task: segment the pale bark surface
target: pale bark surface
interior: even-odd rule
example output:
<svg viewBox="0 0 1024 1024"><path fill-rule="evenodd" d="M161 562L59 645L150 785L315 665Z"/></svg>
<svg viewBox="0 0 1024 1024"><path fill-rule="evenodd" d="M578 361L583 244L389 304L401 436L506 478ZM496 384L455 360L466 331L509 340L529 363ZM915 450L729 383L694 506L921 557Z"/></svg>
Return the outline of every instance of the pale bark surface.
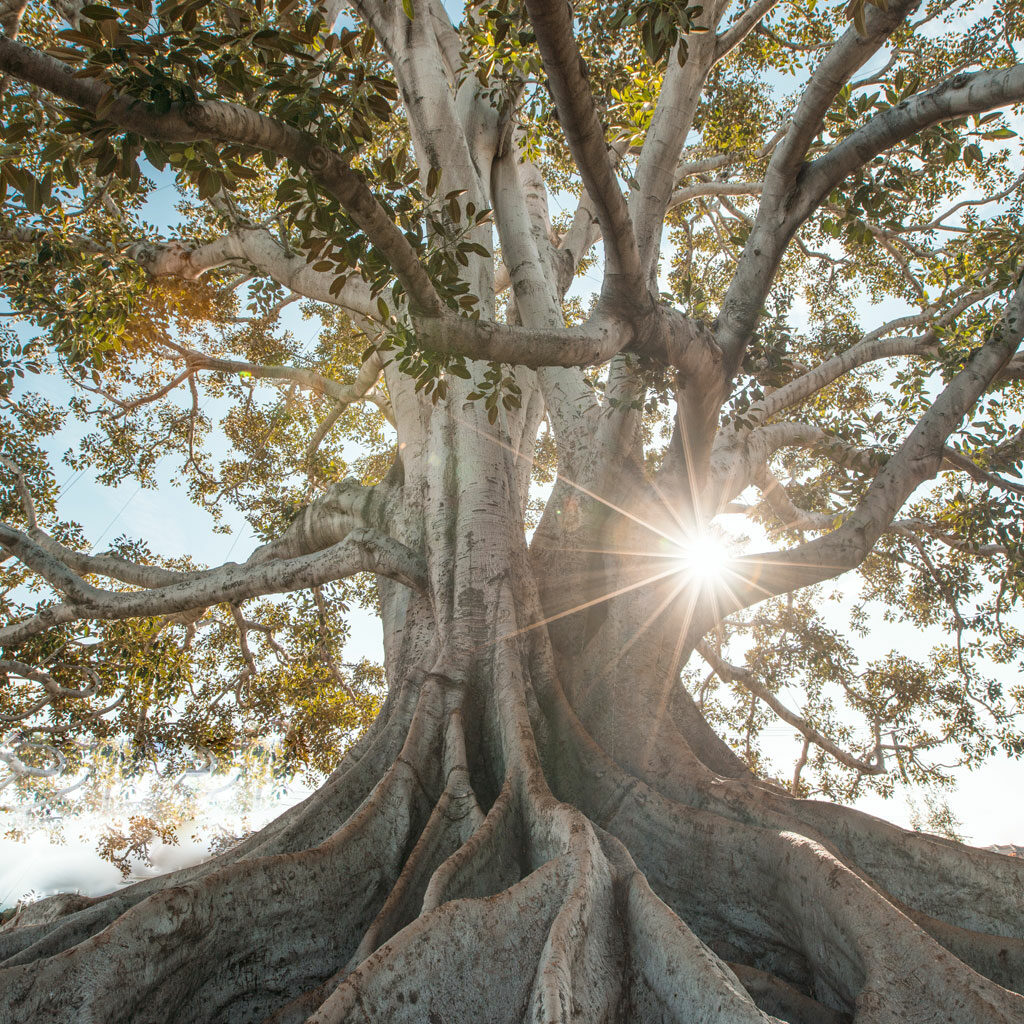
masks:
<svg viewBox="0 0 1024 1024"><path fill-rule="evenodd" d="M794 549L741 559L728 595L714 595L625 552L657 551L658 535L701 522L753 485L794 519L801 515L765 465L779 447L818 444L815 430L777 417L852 369L877 359L928 354L933 324L886 328L773 393L745 433L717 431L718 415L790 239L833 187L872 155L934 122L1024 99L1021 67L963 75L876 118L829 153L806 158L829 103L915 7L903 1L867 11L867 37L852 28L827 52L773 152L763 182L721 182L715 194L762 196L724 311L714 325L683 318L652 293L664 216L672 204L715 192L714 182L686 185L681 154L705 76L773 6L759 1L728 23L723 2L708 5L711 31L692 43L687 64L672 62L639 163L639 187L624 195L574 44L569 7L528 2L565 136L589 193L569 234L554 238L542 183L471 78L457 83L458 41L440 3L417 0L411 24L399 4L354 3L392 55L421 168L441 166L475 203L493 207L505 267L475 255L466 274L483 307L480 320L461 319L444 307L414 252L356 172L299 132L231 104L207 103L160 116L104 94L102 83L69 77L51 58L0 36L2 70L153 138L210 138L259 145L299 163L391 258L410 300L405 315L427 348L514 363L523 401L491 422L462 379L434 406L393 366L373 357L352 386L305 372L180 352L183 373L231 370L288 381L338 402L376 401L396 427L402 448L388 481L372 489L337 483L244 564L182 574L69 550L38 528L3 527L0 543L51 583L62 600L0 633L9 645L59 622L187 612L370 571L378 574L390 695L379 717L319 791L234 849L205 863L98 898L59 897L28 907L0 931L0 1024L258 1024L370 1022L788 1022L792 1024L1012 1024L1024 1018L1024 862L900 829L850 809L795 797L758 779L714 733L677 680L705 633L729 612L834 576L860 563L895 519L911 492L943 465L945 440L1000 374L1013 373L1024 322L1024 294L1014 291L987 342L949 382L846 520L800 520L823 535ZM328 283L261 229L243 228L201 247L140 247L136 258L151 274L190 278L237 260L297 292L345 307L373 337L380 314L360 281L331 296ZM675 368L680 441L654 482L644 474L638 411L638 356ZM533 441L545 413L559 442L559 479L531 541L522 530ZM567 330L560 305L576 263L600 236L610 240L601 297L586 323ZM603 399L587 384L581 368L612 361ZM494 321L495 280L515 296L508 323ZM86 575L139 588L117 593L84 581Z"/></svg>

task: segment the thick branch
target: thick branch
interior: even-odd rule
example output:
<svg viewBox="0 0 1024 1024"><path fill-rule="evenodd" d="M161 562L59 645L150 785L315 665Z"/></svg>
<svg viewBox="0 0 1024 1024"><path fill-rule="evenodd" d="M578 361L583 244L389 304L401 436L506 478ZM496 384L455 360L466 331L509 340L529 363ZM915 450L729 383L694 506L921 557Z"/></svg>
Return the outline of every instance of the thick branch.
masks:
<svg viewBox="0 0 1024 1024"><path fill-rule="evenodd" d="M483 320L473 320L456 316L424 317L415 319L417 339L424 347L437 352L463 355L472 359L492 360L536 368L545 366L582 367L602 364L629 344L636 335L637 325L599 304L591 318L577 327L540 329L516 327Z"/></svg>
<svg viewBox="0 0 1024 1024"><path fill-rule="evenodd" d="M712 31L687 37L688 56L684 64L679 64L675 49L671 54L654 113L639 157L636 176L638 185L630 204L636 220L637 237L642 265L648 275L653 274L659 254L663 221L671 199L672 190L677 180L676 171L681 152L691 128L706 77L715 60L716 38L713 32L724 5L718 2L709 5L704 15L710 19Z"/></svg>
<svg viewBox="0 0 1024 1024"><path fill-rule="evenodd" d="M792 181L811 144L821 129L826 112L842 88L852 77L879 49L890 35L918 5L919 0L900 0L883 10L873 5L865 5L866 36L862 36L853 25L844 33L815 68L795 110L788 132L776 150L769 168L769 175L782 181Z"/></svg>
<svg viewBox="0 0 1024 1024"><path fill-rule="evenodd" d="M149 588L160 587L189 578L190 574L155 566L145 565L128 560L113 552L91 555L77 551L62 544L38 527L28 530L28 535L38 546L58 560L79 576L90 575L100 575L132 585Z"/></svg>
<svg viewBox="0 0 1024 1024"><path fill-rule="evenodd" d="M387 499L387 485L364 486L354 479L348 478L334 484L302 510L280 536L256 549L250 557L247 564L254 565L275 559L290 558L315 552L336 544L354 529L378 524L381 520L378 512Z"/></svg>
<svg viewBox="0 0 1024 1024"><path fill-rule="evenodd" d="M58 558L33 541L30 537L4 523L0 523L0 545L10 552L32 570L40 575L53 587L74 601L87 603L103 592L86 583L74 573Z"/></svg>
<svg viewBox="0 0 1024 1024"><path fill-rule="evenodd" d="M91 111L103 107L103 118L146 137L183 142L214 139L271 151L306 167L318 183L334 196L375 246L386 255L409 296L420 342L435 351L537 367L542 365L585 366L603 363L627 344L633 332L622 319L601 305L586 325L544 336L532 331L456 316L444 307L410 243L386 213L356 172L306 134L236 104L209 102L177 106L163 116L149 112L131 97L119 96L111 101L112 90L95 80L74 77L60 62L11 40L0 38L0 69Z"/></svg>
<svg viewBox="0 0 1024 1024"><path fill-rule="evenodd" d="M839 182L883 151L929 127L946 120L1017 103L1024 99L1024 64L1009 68L962 74L879 113L810 165L802 176L798 200L803 220Z"/></svg>
<svg viewBox="0 0 1024 1024"><path fill-rule="evenodd" d="M43 608L31 617L0 629L0 646L14 645L55 625L83 619L119 619L168 615L207 607L220 603L237 603L267 594L292 592L340 579L361 572L372 572L395 580L417 590L424 586L426 571L420 556L399 542L376 531L361 527L351 531L341 542L313 554L241 566L233 562L194 576L190 580L140 592L116 593L99 590L77 580L72 601ZM27 553L34 561L39 562L38 554ZM71 588L61 587L72 597ZM4 546L11 546L5 535Z"/></svg>
<svg viewBox="0 0 1024 1024"><path fill-rule="evenodd" d="M902 356L926 355L935 342L937 336L930 332L916 337L905 338L864 340L826 361L768 395L754 412L758 420L765 420L811 396L853 369L878 360Z"/></svg>
<svg viewBox="0 0 1024 1024"><path fill-rule="evenodd" d="M997 383L1007 383L1018 380L1024 380L1024 354L1018 354L1011 359L997 378Z"/></svg>
<svg viewBox="0 0 1024 1024"><path fill-rule="evenodd" d="M704 500L707 509L718 511L739 494L751 483L765 481L768 462L781 448L800 447L814 449L837 465L873 476L880 464L878 453L870 449L853 446L830 435L821 427L807 423L787 421L768 425L737 435L722 432L718 437L727 439L727 443L718 442L712 455L709 484Z"/></svg>
<svg viewBox="0 0 1024 1024"><path fill-rule="evenodd" d="M765 501L776 515L785 530L807 530L818 532L832 528L835 524L836 516L811 511L798 507L792 500L784 485L765 467L757 480L758 486Z"/></svg>
<svg viewBox="0 0 1024 1024"><path fill-rule="evenodd" d="M30 530L37 526L37 518L35 506L30 490L26 482L23 469L18 465L5 457L0 456L0 464L13 474L15 479L15 488Z"/></svg>
<svg viewBox="0 0 1024 1024"><path fill-rule="evenodd" d="M194 281L210 270L238 261L246 262L293 292L319 302L339 306L365 318L377 318L379 314L368 285L358 274L351 274L339 292L331 293L333 276L313 270L311 264L297 253L289 252L264 228L237 227L222 237L194 247L177 242L161 243L137 243L129 248L129 255L154 277L170 276Z"/></svg>
<svg viewBox="0 0 1024 1024"><path fill-rule="evenodd" d="M385 0L350 0L350 5L371 26L387 52L400 90L418 163L424 176L430 168L443 169L446 178L451 177L465 187L480 180L472 149L473 144L481 141L466 125L482 108L471 113L464 107L476 84L470 75L459 89L457 82L463 70L459 39L443 6L438 0L409 0L411 19L404 5Z"/></svg>
<svg viewBox="0 0 1024 1024"><path fill-rule="evenodd" d="M727 30L721 33L716 40L715 55L716 61L721 59L737 46L753 31L759 26L762 21L777 5L780 0L755 0L739 14L729 26Z"/></svg>
<svg viewBox="0 0 1024 1024"><path fill-rule="evenodd" d="M585 69L574 39L571 6L562 2L550 3L545 0L527 0L527 7L537 38L550 88L569 147L577 164L584 186L594 205L604 236L607 255L606 279L611 277L617 296L635 303L646 293L637 243L628 207L617 181L605 136L596 108Z"/></svg>
<svg viewBox="0 0 1024 1024"><path fill-rule="evenodd" d="M94 695L98 689L96 681L89 687L77 689L61 686L48 672L16 660L0 660L0 673L11 674L39 683L44 687L49 697L65 697L75 699L84 699Z"/></svg>
<svg viewBox="0 0 1024 1024"><path fill-rule="evenodd" d="M730 365L737 368L759 317L764 301L789 241L810 210L798 217L792 211L792 195L805 155L821 128L827 110L842 87L877 50L917 4L918 0L899 0L883 12L871 5L866 10L867 37L861 37L853 26L837 41L813 72L786 133L773 152L766 174L760 209L723 303L717 327L719 341Z"/></svg>

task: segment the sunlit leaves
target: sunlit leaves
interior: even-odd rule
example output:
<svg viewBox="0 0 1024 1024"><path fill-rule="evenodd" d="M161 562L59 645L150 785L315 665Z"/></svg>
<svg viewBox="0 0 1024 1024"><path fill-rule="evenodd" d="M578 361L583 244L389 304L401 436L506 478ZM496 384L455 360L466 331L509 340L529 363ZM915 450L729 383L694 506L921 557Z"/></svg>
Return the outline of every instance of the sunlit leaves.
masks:
<svg viewBox="0 0 1024 1024"><path fill-rule="evenodd" d="M866 22L866 11L869 6L873 6L883 11L888 10L888 0L850 0L843 12L848 19L852 20L857 31L862 37L867 37L868 32Z"/></svg>

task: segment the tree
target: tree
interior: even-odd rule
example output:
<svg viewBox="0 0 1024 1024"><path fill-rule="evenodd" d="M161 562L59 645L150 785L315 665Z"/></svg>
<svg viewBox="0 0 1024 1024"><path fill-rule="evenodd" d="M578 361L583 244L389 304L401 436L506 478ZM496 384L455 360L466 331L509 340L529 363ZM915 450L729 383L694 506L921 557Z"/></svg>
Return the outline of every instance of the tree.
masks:
<svg viewBox="0 0 1024 1024"><path fill-rule="evenodd" d="M807 793L848 794L866 781L934 772L933 752L1021 751L1013 700L985 664L1019 660L1021 636L1006 617L1021 595L1021 261L1019 152L1003 112L1024 100L1020 10L961 3L708 3L470 3L457 25L437 0L310 6L130 0L27 10L7 5L2 38L7 301L44 333L7 338L6 615L11 767L45 773L64 740L111 718L92 696L157 687L179 661L220 694L226 679L266 680L280 631L317 657L284 657L263 699L293 708L331 658L338 582L356 574L383 621L388 693L379 715L315 794L260 832L207 863L97 899L64 896L27 908L0 933L0 1021L766 1021L1019 1021L1024 1015L1021 861L897 828ZM148 480L156 451L180 452L194 499L236 501L267 541L243 564L167 565L142 545L93 555L81 530L57 517L54 479L34 440L60 412L11 388L46 359L107 407L78 464ZM845 638L816 608L822 583L858 571L867 596L854 621L870 635L872 599L915 629L945 632L926 666L899 652L861 667ZM720 581L694 571L723 517L746 512L772 529L778 550L732 557ZM754 738L768 708L807 740L790 785L755 773ZM182 237L162 240L142 219L153 187L139 163L172 168L186 193ZM316 351L303 360L277 318L297 295L320 325ZM363 436L359 478L342 478L338 425ZM679 682L695 650L725 684ZM212 423L200 387L235 449L202 446ZM569 289L588 268L601 278L594 301ZM746 760L711 727L746 734ZM791 681L807 690L800 714L783 699ZM285 389L282 403L260 404L263 382ZM577 205L570 219L551 215L550 196ZM217 634L202 654L182 646L206 630Z"/></svg>

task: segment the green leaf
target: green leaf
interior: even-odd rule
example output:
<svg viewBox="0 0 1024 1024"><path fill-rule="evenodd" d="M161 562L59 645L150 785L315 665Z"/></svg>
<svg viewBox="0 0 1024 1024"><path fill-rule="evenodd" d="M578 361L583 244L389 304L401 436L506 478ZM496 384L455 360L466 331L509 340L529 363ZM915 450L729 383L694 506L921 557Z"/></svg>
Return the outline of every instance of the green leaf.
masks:
<svg viewBox="0 0 1024 1024"><path fill-rule="evenodd" d="M118 16L117 12L113 9L107 6L100 4L91 3L84 6L81 10L81 14L93 21L113 20L117 20Z"/></svg>
<svg viewBox="0 0 1024 1024"><path fill-rule="evenodd" d="M199 173L198 188L198 197L201 199L206 199L216 194L221 189L221 178L218 173L209 168L205 168Z"/></svg>

